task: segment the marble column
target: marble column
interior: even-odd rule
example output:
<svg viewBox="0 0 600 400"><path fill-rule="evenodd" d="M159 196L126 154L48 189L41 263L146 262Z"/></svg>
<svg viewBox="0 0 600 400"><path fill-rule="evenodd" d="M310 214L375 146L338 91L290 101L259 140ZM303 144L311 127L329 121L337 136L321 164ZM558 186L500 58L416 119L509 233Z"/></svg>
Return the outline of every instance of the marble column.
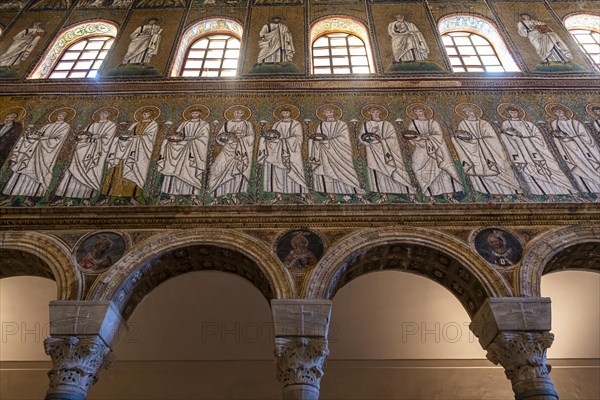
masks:
<svg viewBox="0 0 600 400"><path fill-rule="evenodd" d="M499 364L504 367L507 378L511 381L516 400L558 400L558 395L555 390L550 374L551 367L546 361L546 350L551 346L554 336L549 332L551 328L551 303L549 298L518 297L520 298L489 298L480 308L473 319L470 328L479 339L481 345L487 352L487 358L495 364Z"/></svg>
<svg viewBox="0 0 600 400"><path fill-rule="evenodd" d="M44 344L46 353L52 358L52 369L48 372L49 386L45 400L85 400L90 387L98 380L97 375L100 370L109 366L112 359L112 346L117 340L119 332L122 327L122 317L113 305L109 302L63 301L52 301L50 305L50 337L45 340Z"/></svg>
<svg viewBox="0 0 600 400"><path fill-rule="evenodd" d="M319 399L320 382L324 372L325 361L329 353L327 337L331 310L331 301L323 300L271 300L275 333L275 352L278 381L283 385L283 400L315 400Z"/></svg>

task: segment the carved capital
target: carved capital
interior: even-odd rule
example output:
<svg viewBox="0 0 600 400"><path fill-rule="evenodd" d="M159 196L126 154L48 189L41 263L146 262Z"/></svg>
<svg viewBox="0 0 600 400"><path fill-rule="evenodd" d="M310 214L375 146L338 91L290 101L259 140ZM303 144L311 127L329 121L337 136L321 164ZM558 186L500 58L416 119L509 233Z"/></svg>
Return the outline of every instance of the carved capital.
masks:
<svg viewBox="0 0 600 400"><path fill-rule="evenodd" d="M75 336L55 337L47 338L44 342L45 351L52 359L53 367L48 373L50 382L46 399L84 399L90 387L97 382L97 373L100 369L109 367L111 360L111 350L101 338L95 335L81 338Z"/></svg>
<svg viewBox="0 0 600 400"><path fill-rule="evenodd" d="M517 399L558 399L551 379L549 375L551 366L546 363L546 350L553 344L554 336L551 332L537 331L530 332L524 331L501 331L487 348L487 358L492 362L503 366L507 377L511 382Z"/></svg>
<svg viewBox="0 0 600 400"><path fill-rule="evenodd" d="M326 359L329 354L327 339L323 337L312 338L306 337L277 337L275 340L275 352L277 367L277 378L284 386L299 385L309 385L319 389L321 377L324 375L324 366Z"/></svg>

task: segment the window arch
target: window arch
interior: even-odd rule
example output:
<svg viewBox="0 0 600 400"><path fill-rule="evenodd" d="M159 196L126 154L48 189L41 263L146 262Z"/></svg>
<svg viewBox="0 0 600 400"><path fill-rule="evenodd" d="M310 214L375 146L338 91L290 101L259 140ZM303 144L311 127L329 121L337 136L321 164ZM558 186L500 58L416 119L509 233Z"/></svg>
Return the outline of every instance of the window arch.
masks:
<svg viewBox="0 0 600 400"><path fill-rule="evenodd" d="M243 30L241 25L234 20L223 18L215 18L198 21L185 31L178 47L175 60L171 69L170 75L174 77L216 77L237 76L237 71Z"/></svg>
<svg viewBox="0 0 600 400"><path fill-rule="evenodd" d="M564 21L565 26L575 39L581 49L593 63L598 70L600 70L600 16L588 14L577 14L566 17Z"/></svg>
<svg viewBox="0 0 600 400"><path fill-rule="evenodd" d="M345 17L329 17L316 21L312 26L310 32L311 54L311 73L316 75L345 74L370 74L375 72L372 52L367 29L365 25L357 20Z"/></svg>
<svg viewBox="0 0 600 400"><path fill-rule="evenodd" d="M87 21L70 27L62 31L54 41L28 79L36 79L91 78L95 77L117 34L117 26L111 22L96 20L94 21Z"/></svg>
<svg viewBox="0 0 600 400"><path fill-rule="evenodd" d="M499 33L492 23L480 17L472 15L452 15L443 18L438 25L444 46L452 67L453 72L516 72L520 71Z"/></svg>

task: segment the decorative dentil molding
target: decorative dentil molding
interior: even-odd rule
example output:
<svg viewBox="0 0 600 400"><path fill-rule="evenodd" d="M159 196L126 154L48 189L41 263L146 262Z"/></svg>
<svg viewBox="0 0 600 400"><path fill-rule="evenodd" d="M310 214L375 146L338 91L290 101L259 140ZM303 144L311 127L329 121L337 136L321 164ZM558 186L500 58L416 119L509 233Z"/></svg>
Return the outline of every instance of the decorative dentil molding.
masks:
<svg viewBox="0 0 600 400"><path fill-rule="evenodd" d="M306 337L277 337L275 340L275 352L277 368L277 378L284 386L297 385L309 385L319 388L321 378L324 374L324 365L329 352L327 339L323 337L312 338Z"/></svg>
<svg viewBox="0 0 600 400"><path fill-rule="evenodd" d="M44 342L45 351L52 359L53 367L48 373L50 382L48 393L61 392L66 392L80 395L84 398L90 387L98 381L97 374L100 369L108 368L112 362L111 349L98 335L79 338L75 336L57 337L49 337Z"/></svg>
<svg viewBox="0 0 600 400"><path fill-rule="evenodd" d="M541 383L549 389L553 389L553 384L549 376L551 366L546 363L546 350L553 344L554 336L551 332L539 331L530 332L524 331L501 331L487 348L487 358L496 365L501 364L505 369L505 373L507 377L512 383L515 393L519 393L521 387L526 386L531 386L525 382L539 381L537 386Z"/></svg>

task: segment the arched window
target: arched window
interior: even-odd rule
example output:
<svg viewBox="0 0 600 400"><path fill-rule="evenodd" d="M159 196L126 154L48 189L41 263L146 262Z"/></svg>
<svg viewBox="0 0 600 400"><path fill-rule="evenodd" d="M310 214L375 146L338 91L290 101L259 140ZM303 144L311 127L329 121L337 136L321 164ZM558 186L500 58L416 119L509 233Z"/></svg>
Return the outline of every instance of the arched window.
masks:
<svg viewBox="0 0 600 400"><path fill-rule="evenodd" d="M584 53L588 56L596 68L600 70L600 16L588 14L576 14L566 18L564 22L566 27L575 39Z"/></svg>
<svg viewBox="0 0 600 400"><path fill-rule="evenodd" d="M35 79L95 78L117 34L117 27L113 23L105 21L88 21L67 28L61 33L46 52L28 79Z"/></svg>
<svg viewBox="0 0 600 400"><path fill-rule="evenodd" d="M364 24L356 20L342 17L329 17L312 24L310 36L311 44L311 72L316 75L345 74L368 74L375 73L372 53L367 30Z"/></svg>
<svg viewBox="0 0 600 400"><path fill-rule="evenodd" d="M238 22L224 18L200 20L185 31L178 48L175 61L171 70L171 76L180 77L236 77L241 44L242 28Z"/></svg>
<svg viewBox="0 0 600 400"><path fill-rule="evenodd" d="M520 70L508 50L502 38L494 26L483 18L471 15L453 15L443 18L439 23L439 29L446 52L451 64L453 72L516 72Z"/></svg>

